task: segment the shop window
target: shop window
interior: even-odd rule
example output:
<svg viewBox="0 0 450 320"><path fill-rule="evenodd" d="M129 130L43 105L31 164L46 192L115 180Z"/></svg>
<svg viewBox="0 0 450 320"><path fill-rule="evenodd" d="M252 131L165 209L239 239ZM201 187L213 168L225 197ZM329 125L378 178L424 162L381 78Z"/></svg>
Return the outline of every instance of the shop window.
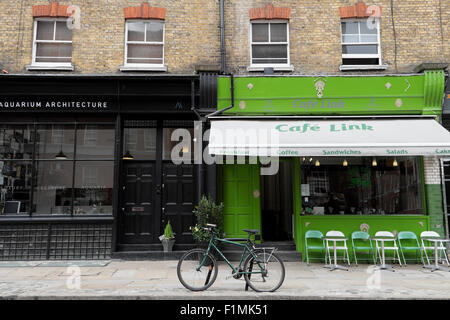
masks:
<svg viewBox="0 0 450 320"><path fill-rule="evenodd" d="M44 66L55 67L59 66L64 67L71 67L72 55L72 29L68 27L67 19L36 19L34 23L33 60L32 61L32 65L46 67Z"/></svg>
<svg viewBox="0 0 450 320"><path fill-rule="evenodd" d="M74 199L74 215L93 214L112 214L113 177L113 161L77 161L76 172L80 172L75 178L74 190L75 194Z"/></svg>
<svg viewBox="0 0 450 320"><path fill-rule="evenodd" d="M418 157L386 158L342 158L311 158L302 160L302 198L304 214L314 214L318 215L329 214L378 215L393 214L423 214L422 191L422 179Z"/></svg>
<svg viewBox="0 0 450 320"><path fill-rule="evenodd" d="M263 67L276 67L289 66L290 59L289 58L289 26L287 22L276 22L254 21L251 24L251 62L252 66Z"/></svg>
<svg viewBox="0 0 450 320"><path fill-rule="evenodd" d="M125 66L130 67L134 66L141 67L163 66L164 62L164 22L159 20L126 20L125 41Z"/></svg>
<svg viewBox="0 0 450 320"><path fill-rule="evenodd" d="M100 123L95 124L77 123L73 118L70 124L69 119L65 119L65 123L58 123L46 124L38 122L34 124L24 124L16 123L0 124L0 215L59 215L68 216L85 214L89 215L104 214L112 214L112 199L114 164L114 139L115 135L114 124ZM88 131L95 129L96 145L92 145L94 133Z"/></svg>
<svg viewBox="0 0 450 320"><path fill-rule="evenodd" d="M341 21L342 45L342 65L353 65L357 66L368 65L381 65L381 49L380 44L379 19L372 20L366 19L349 19L351 20Z"/></svg>
<svg viewBox="0 0 450 320"><path fill-rule="evenodd" d="M32 179L32 161L9 160L5 161L0 159L0 214L9 215L28 214L30 207Z"/></svg>
<svg viewBox="0 0 450 320"><path fill-rule="evenodd" d="M112 160L114 157L114 144L115 134L114 125L100 124L84 124L82 125L78 125L77 129L76 152L76 158L82 160L98 159L107 160L105 159Z"/></svg>

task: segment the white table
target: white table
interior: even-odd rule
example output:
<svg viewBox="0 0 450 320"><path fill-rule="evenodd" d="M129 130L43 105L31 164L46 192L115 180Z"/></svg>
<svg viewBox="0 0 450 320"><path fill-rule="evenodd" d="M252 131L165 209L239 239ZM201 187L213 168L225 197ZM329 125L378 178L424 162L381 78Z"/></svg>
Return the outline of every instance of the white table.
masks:
<svg viewBox="0 0 450 320"><path fill-rule="evenodd" d="M348 272L348 268L341 266L337 264L337 255L336 242L339 241L347 240L349 238L344 237L334 236L325 236L321 238L324 240L334 241L333 242L334 260L334 264L326 265L323 267L330 268L330 271L333 271L337 269L343 270L347 270Z"/></svg>
<svg viewBox="0 0 450 320"><path fill-rule="evenodd" d="M375 266L379 269L384 270L388 270L394 272L395 272L395 270L391 265L387 265L385 262L385 248L384 243L385 241L389 241L391 242L396 238L388 237L376 236L371 238L373 240L380 241L381 243L381 248L382 254L381 265L379 265Z"/></svg>
<svg viewBox="0 0 450 320"><path fill-rule="evenodd" d="M435 271L439 270L446 271L450 271L448 268L440 267L438 264L438 252L437 248L438 246L438 242L449 242L450 240L444 238L434 237L424 237L421 239L429 241L434 242L435 260L435 264L434 266L428 265L423 266L426 268L430 268L432 272Z"/></svg>

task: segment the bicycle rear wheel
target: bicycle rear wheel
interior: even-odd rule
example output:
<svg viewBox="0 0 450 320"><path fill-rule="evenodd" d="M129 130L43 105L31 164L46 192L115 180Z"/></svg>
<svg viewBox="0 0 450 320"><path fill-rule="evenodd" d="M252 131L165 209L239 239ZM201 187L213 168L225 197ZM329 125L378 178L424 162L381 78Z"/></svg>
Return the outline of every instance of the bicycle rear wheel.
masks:
<svg viewBox="0 0 450 320"><path fill-rule="evenodd" d="M211 254L205 255L208 253L203 249L192 249L184 254L179 260L177 268L177 274L179 279L183 286L192 291L203 291L210 287L216 279L218 272L218 267L217 262ZM206 258L201 268L200 265L206 256Z"/></svg>
<svg viewBox="0 0 450 320"><path fill-rule="evenodd" d="M276 255L269 251L261 250L257 250L252 253L256 256L256 259L250 254L247 258L244 265L244 277L246 282L254 291L261 292L272 292L278 289L283 283L285 276L285 268L281 259Z"/></svg>

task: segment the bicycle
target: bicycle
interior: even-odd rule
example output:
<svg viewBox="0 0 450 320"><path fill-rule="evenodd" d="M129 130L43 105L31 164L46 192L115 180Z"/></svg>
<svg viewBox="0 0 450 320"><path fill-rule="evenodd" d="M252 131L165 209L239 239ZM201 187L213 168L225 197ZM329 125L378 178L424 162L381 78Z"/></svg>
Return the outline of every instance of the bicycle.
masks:
<svg viewBox="0 0 450 320"><path fill-rule="evenodd" d="M211 253L212 248L216 251L228 265L232 269L232 273L230 277L237 279L244 277L246 284L246 291L250 286L254 291L261 292L272 292L278 289L283 283L285 276L285 268L281 259L275 254L276 248L257 248L250 237L259 233L259 230L254 230L244 229L248 234L248 238L230 239L217 238L214 232L215 225L211 224L207 224L208 228L203 228L211 233L211 237L207 249L196 248L188 251L180 258L177 267L177 274L180 281L184 287L192 291L202 291L207 289L215 282L218 272L218 264L216 259ZM230 244L244 248L243 249L238 267L233 266L216 245L217 242ZM246 241L246 243L241 243L236 241ZM248 255L244 254L248 251Z"/></svg>

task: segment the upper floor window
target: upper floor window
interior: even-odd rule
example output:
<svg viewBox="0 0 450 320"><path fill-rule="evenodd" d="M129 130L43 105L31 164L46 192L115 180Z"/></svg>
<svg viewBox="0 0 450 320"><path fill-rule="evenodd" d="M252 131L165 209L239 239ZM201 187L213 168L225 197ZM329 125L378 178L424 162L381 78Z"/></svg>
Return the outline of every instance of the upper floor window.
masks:
<svg viewBox="0 0 450 320"><path fill-rule="evenodd" d="M36 65L52 67L53 66L71 66L72 56L72 31L68 26L67 19L35 19L34 24L34 30L33 53L32 64Z"/></svg>
<svg viewBox="0 0 450 320"><path fill-rule="evenodd" d="M353 19L351 20L341 21L342 41L342 65L381 65L380 34L379 21L378 19L371 21L367 19Z"/></svg>
<svg viewBox="0 0 450 320"><path fill-rule="evenodd" d="M269 22L263 21L253 21L251 24L251 62L252 66L261 67L265 67L288 66L290 62L289 55L289 26L287 22L277 22L273 21Z"/></svg>
<svg viewBox="0 0 450 320"><path fill-rule="evenodd" d="M125 41L125 66L136 66L141 67L150 66L162 66L164 63L164 22L157 20L126 20Z"/></svg>

